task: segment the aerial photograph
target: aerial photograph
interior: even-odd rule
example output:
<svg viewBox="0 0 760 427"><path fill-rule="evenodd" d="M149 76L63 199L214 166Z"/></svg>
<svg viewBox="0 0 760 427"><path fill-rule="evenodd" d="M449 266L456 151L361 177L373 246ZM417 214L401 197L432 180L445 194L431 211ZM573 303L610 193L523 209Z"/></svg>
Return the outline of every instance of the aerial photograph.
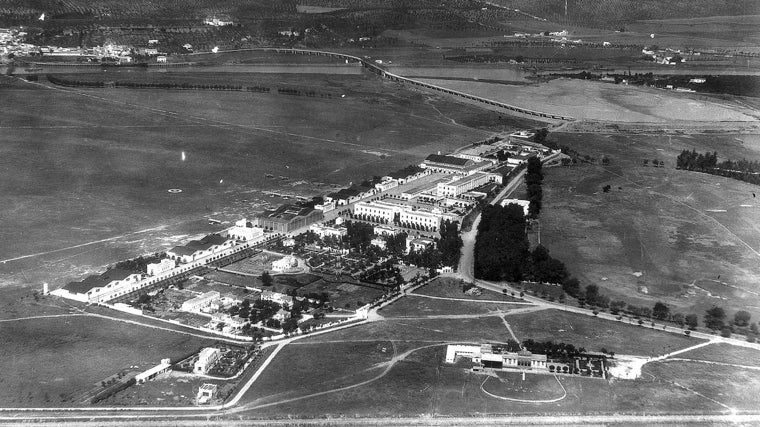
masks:
<svg viewBox="0 0 760 427"><path fill-rule="evenodd" d="M760 426L760 0L0 0L0 353L0 426L604 426Z"/></svg>

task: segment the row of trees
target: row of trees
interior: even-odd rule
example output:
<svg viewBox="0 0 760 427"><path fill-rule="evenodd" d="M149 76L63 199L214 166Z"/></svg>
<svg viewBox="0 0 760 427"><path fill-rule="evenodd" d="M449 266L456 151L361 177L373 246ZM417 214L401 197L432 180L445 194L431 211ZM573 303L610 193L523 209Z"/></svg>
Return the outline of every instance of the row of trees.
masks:
<svg viewBox="0 0 760 427"><path fill-rule="evenodd" d="M676 168L692 171L697 171L726 177L760 185L760 161L753 161L744 159L736 161L728 160L718 163L717 158L717 152L698 153L694 150L690 151L684 150L677 156Z"/></svg>

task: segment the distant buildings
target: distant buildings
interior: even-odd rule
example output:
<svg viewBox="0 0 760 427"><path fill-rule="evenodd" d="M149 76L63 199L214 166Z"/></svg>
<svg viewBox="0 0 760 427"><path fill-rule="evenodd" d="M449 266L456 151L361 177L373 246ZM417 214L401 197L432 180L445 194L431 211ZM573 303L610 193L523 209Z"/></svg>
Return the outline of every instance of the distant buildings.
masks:
<svg viewBox="0 0 760 427"><path fill-rule="evenodd" d="M334 227L322 224L313 224L309 229L321 238L329 237L333 237L340 238L347 234L347 229L343 227Z"/></svg>

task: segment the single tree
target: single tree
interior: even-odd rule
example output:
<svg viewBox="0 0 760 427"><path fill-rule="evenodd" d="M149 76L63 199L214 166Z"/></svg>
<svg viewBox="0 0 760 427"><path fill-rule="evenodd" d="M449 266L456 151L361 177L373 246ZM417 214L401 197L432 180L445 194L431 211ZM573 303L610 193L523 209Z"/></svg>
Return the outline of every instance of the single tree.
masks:
<svg viewBox="0 0 760 427"><path fill-rule="evenodd" d="M655 318L662 320L667 319L669 315L669 310L668 306L663 303L659 301L657 302L656 302L653 308L652 313Z"/></svg>
<svg viewBox="0 0 760 427"><path fill-rule="evenodd" d="M686 324L690 330L695 330L698 325L698 316L695 314L687 314L684 319Z"/></svg>
<svg viewBox="0 0 760 427"><path fill-rule="evenodd" d="M724 309L716 306L714 306L705 312L704 320L705 326L712 330L719 330L723 328L726 314Z"/></svg>
<svg viewBox="0 0 760 427"><path fill-rule="evenodd" d="M269 272L268 271L264 271L261 276L260 279L262 281L262 285L267 287L272 286L273 282L272 278Z"/></svg>
<svg viewBox="0 0 760 427"><path fill-rule="evenodd" d="M751 317L751 315L749 312L742 310L735 312L734 318L734 322L737 326L744 327L748 325L750 321Z"/></svg>

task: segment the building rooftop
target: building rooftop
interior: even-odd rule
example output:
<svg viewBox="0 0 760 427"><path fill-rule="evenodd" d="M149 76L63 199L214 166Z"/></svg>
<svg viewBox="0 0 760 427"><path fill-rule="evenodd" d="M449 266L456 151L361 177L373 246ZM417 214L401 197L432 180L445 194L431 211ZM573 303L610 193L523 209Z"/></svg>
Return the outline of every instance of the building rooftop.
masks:
<svg viewBox="0 0 760 427"><path fill-rule="evenodd" d="M73 293L84 294L93 289L99 287L104 287L113 281L122 280L133 274L138 274L129 270L118 268L113 268L99 275L92 275L79 282L71 282L65 285L63 288Z"/></svg>
<svg viewBox="0 0 760 427"><path fill-rule="evenodd" d="M446 155L430 154L425 160L426 163L434 163L445 164L453 166L462 167L472 163L472 161L468 159L460 158Z"/></svg>

